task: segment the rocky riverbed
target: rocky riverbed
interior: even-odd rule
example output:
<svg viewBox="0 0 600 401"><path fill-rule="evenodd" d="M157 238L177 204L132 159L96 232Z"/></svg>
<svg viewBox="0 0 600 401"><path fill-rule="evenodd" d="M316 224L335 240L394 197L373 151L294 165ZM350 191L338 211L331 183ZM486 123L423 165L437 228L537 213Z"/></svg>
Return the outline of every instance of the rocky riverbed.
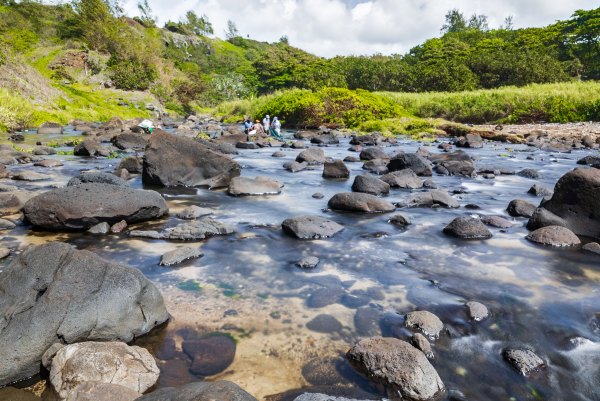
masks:
<svg viewBox="0 0 600 401"><path fill-rule="evenodd" d="M193 117L181 123L167 124L150 137L135 131L135 123L114 119L103 125L80 122L64 127L47 124L40 130L17 134L0 146L0 233L2 237L0 271L0 352L5 358L0 370L1 399L92 400L327 400L337 396L355 399L461 400L597 399L600 358L600 214L599 126L593 124L525 127L476 127L466 136L425 142L324 130L285 132L286 142L249 142L240 129ZM507 131L495 141L484 139L494 133ZM196 139L198 132L208 133L213 140Z"/></svg>

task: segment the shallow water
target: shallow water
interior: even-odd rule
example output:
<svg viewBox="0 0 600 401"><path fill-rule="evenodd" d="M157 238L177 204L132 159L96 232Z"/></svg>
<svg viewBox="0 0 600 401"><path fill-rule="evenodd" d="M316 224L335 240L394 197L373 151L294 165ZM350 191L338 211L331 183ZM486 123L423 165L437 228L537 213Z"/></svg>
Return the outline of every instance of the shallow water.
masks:
<svg viewBox="0 0 600 401"><path fill-rule="evenodd" d="M432 362L448 389L461 391L468 400L600 400L600 258L580 251L539 247L524 240L526 219L514 219L515 227L505 230L491 228L494 238L484 241L461 241L442 234L443 227L457 216L483 214L508 215L503 211L512 199L521 198L537 204L541 199L525 193L536 182L552 188L560 176L576 166L575 161L591 151L575 151L569 154L551 154L524 146L487 143L484 149L466 151L477 158L477 167L490 166L518 171L524 168L539 169L542 179L533 180L514 175L501 175L494 179L433 176L437 187L458 192L461 209L425 208L398 209L414 222L406 229L399 229L387 222L391 214L362 215L329 211L326 203L333 194L350 190L352 180L324 180L321 167L292 174L281 168L285 161L294 159L300 150L284 149L286 158L270 157L276 149L242 150L235 158L243 167L242 176L264 175L284 182L282 195L234 198L221 191L201 189L158 189L168 201L172 216L161 221L138 224L136 228L171 226L181 222L173 215L188 204L215 209L215 218L235 225L236 234L190 243L201 248L205 256L172 269L159 266L160 255L185 243L128 238L126 234L98 237L83 233L47 233L22 226L4 234L3 242L19 247L59 239L94 252L107 259L137 267L161 289L173 319L168 325L137 343L155 351L162 373L159 386L177 385L197 380L201 375L190 372L192 361L182 350L182 343L220 332L235 340L235 357L231 366L207 378L232 380L259 398L308 386L349 396L379 398L383 395L348 366L342 356L361 335L387 335L406 339L410 333L402 328L403 314L417 308L435 312L448 328L433 345L435 358ZM113 170L119 159L97 159L68 156L50 156L64 161L66 166L53 169L11 165L10 170L30 169L53 175L51 180L32 183L0 181L36 191L64 184L81 170ZM305 214L319 214L346 226L333 240L297 241L283 234L279 225L285 218ZM530 345L546 362L547 368L526 380L501 359L501 349L508 345ZM470 299L486 304L493 315L481 323L470 322L462 305ZM305 256L317 256L322 261L314 271L301 271L293 263ZM339 145L323 148L328 156L342 159L350 154L347 139ZM403 141L386 150L414 152L422 143ZM322 313L335 317L337 324L306 324ZM405 198L411 191L393 189L388 197L392 202ZM364 172L361 163L348 163L353 177ZM142 188L141 176L130 181L133 187ZM26 144L40 139L34 134L27 134ZM479 210L464 209L468 203L480 206ZM323 199L311 198L316 191L325 194ZM579 336L590 341L570 341ZM438 152L434 145L426 147L432 152Z"/></svg>

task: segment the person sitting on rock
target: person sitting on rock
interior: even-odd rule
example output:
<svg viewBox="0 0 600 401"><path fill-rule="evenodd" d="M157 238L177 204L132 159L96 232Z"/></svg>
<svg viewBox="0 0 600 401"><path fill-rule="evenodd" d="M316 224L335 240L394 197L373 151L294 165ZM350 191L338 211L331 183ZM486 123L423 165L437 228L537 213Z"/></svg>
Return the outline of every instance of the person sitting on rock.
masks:
<svg viewBox="0 0 600 401"><path fill-rule="evenodd" d="M266 135L266 133L263 127L258 119L257 119L253 127L252 126L252 131L250 131L249 135L256 135L260 137L265 137Z"/></svg>
<svg viewBox="0 0 600 401"><path fill-rule="evenodd" d="M247 118L244 122L244 132L247 134L249 134L252 130L253 125L251 120L249 119L251 118Z"/></svg>
<svg viewBox="0 0 600 401"><path fill-rule="evenodd" d="M268 132L270 128L270 121L271 123L270 116L268 115L266 115L262 122L263 124L264 132Z"/></svg>
<svg viewBox="0 0 600 401"><path fill-rule="evenodd" d="M279 140L283 140L280 133L281 131L281 123L278 119L278 117L274 117L270 128L269 131L270 136L271 136Z"/></svg>

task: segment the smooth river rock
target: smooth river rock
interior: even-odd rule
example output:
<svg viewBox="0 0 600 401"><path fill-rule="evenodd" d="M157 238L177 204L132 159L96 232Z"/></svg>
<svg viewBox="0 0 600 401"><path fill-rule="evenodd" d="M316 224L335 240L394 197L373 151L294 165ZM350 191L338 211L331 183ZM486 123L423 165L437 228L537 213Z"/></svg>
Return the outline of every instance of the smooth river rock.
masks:
<svg viewBox="0 0 600 401"><path fill-rule="evenodd" d="M159 291L139 270L105 261L89 251L78 251L66 243L51 242L43 245L28 248L13 260L11 264L0 273L0 307L0 354L4 358L0 368L0 385L5 385L15 381L27 378L39 373L43 354L53 343L60 342L69 344L91 340L98 341L129 341L146 333L169 318Z"/></svg>
<svg viewBox="0 0 600 401"><path fill-rule="evenodd" d="M434 314L428 311L413 311L406 314L405 319L405 326L409 328L420 330L423 334L433 339L437 338L442 330L444 326L442 321Z"/></svg>
<svg viewBox="0 0 600 401"><path fill-rule="evenodd" d="M331 209L337 210L368 213L389 212L395 210L395 206L391 203L383 199L373 195L365 193L354 193L351 192L347 193L340 193L336 194L329 200L328 205Z"/></svg>
<svg viewBox="0 0 600 401"><path fill-rule="evenodd" d="M570 230L564 227L558 226L548 226L537 229L525 237L526 239L532 242L544 245L547 245L559 247L566 247L579 245L582 243L577 236Z"/></svg>
<svg viewBox="0 0 600 401"><path fill-rule="evenodd" d="M347 354L347 358L354 367L370 379L383 385L391 391L397 393L401 399L409 401L422 401L431 399L445 391L444 385L435 369L428 360L423 352L404 341L394 338L373 337L359 341Z"/></svg>
<svg viewBox="0 0 600 401"><path fill-rule="evenodd" d="M531 217L534 213L536 209L536 206L526 201L520 199L516 199L511 201L507 207L507 211L510 216L517 217Z"/></svg>
<svg viewBox="0 0 600 401"><path fill-rule="evenodd" d="M301 163L305 162L309 165L315 165L324 164L326 159L324 151L321 149L316 147L312 147L301 152L296 158L296 162Z"/></svg>
<svg viewBox="0 0 600 401"><path fill-rule="evenodd" d="M297 216L299 217L288 218L282 222L282 228L284 232L300 239L318 239L331 237L344 229L343 226L335 222L319 216Z"/></svg>
<svg viewBox="0 0 600 401"><path fill-rule="evenodd" d="M325 178L340 179L345 179L350 176L350 172L348 168L342 160L334 160L330 161L326 161L324 164L324 168L322 176Z"/></svg>
<svg viewBox="0 0 600 401"><path fill-rule="evenodd" d="M86 183L78 185L55 189L41 194L31 199L25 204L23 211L26 219L33 225L52 230L85 230L101 222L112 224L124 220L129 224L155 219L168 213L167 203L157 191L138 190L116 185L93 183Z"/></svg>
<svg viewBox="0 0 600 401"><path fill-rule="evenodd" d="M153 357L146 349L135 346L129 346L122 342L84 342L65 346L56 352L52 359L49 378L54 389L61 399L65 399L79 384L86 382L96 382L121 385L138 393L143 393L154 385L158 380L160 371Z"/></svg>
<svg viewBox="0 0 600 401"><path fill-rule="evenodd" d="M178 186L206 186L210 188L227 187L232 178L240 175L240 165L228 157L209 148L189 138L169 134L161 130L156 130L150 137L144 155L142 180L146 184L169 187Z"/></svg>
<svg viewBox="0 0 600 401"><path fill-rule="evenodd" d="M423 181L417 176L413 170L409 169L403 169L386 174L382 176L381 180L389 184L392 188L413 189L418 189L423 187Z"/></svg>
<svg viewBox="0 0 600 401"><path fill-rule="evenodd" d="M203 253L198 248L190 247L181 247L163 254L161 258L160 265L165 266L170 266L175 265L181 263L186 260L202 257Z"/></svg>
<svg viewBox="0 0 600 401"><path fill-rule="evenodd" d="M432 171L431 164L428 160L417 154L400 153L394 156L390 161L387 166L390 171L396 171L406 169L410 169L414 171L418 176L432 176Z"/></svg>
<svg viewBox="0 0 600 401"><path fill-rule="evenodd" d="M460 207L460 203L444 190L436 189L425 192L420 192L412 194L398 204L401 207L434 207L439 206L449 208L456 208Z"/></svg>
<svg viewBox="0 0 600 401"><path fill-rule="evenodd" d="M378 178L367 174L362 175L358 175L356 176L352 185L352 191L356 192L372 194L373 195L380 195L384 194L389 193L390 189L390 185L386 182Z"/></svg>
<svg viewBox="0 0 600 401"><path fill-rule="evenodd" d="M480 219L468 217L457 217L443 229L443 233L462 239L488 239L492 237L492 233L488 230Z"/></svg>

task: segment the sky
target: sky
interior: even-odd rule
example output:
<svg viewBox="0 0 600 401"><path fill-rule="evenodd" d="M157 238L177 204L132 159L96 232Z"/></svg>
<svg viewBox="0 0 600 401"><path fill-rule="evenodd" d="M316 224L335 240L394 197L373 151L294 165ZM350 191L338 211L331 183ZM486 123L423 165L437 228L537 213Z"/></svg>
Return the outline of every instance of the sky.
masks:
<svg viewBox="0 0 600 401"><path fill-rule="evenodd" d="M420 0L189 0L185 1L163 0L148 0L151 7L161 26L168 20L177 20L191 9L199 15L206 14L213 25L216 36L224 38L228 20L233 20L242 36L261 41L273 42L286 35L291 45L324 57L340 55L403 54L427 39L439 36L446 12L454 7L460 10L468 17L474 13L487 15L490 28L500 27L507 16L513 16L514 28L546 26L560 19L568 19L576 9L592 9L598 7L598 0ZM126 12L130 16L138 15L137 0L121 0Z"/></svg>

